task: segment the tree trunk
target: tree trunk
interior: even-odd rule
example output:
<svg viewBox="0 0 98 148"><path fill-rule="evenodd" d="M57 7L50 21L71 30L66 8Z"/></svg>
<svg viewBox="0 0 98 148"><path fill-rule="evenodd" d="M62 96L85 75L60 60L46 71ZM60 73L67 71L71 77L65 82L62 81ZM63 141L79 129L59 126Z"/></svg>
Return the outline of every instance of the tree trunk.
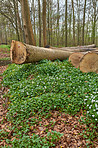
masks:
<svg viewBox="0 0 98 148"><path fill-rule="evenodd" d="M59 21L60 17L59 10L59 0L57 0L57 46L59 46Z"/></svg>
<svg viewBox="0 0 98 148"><path fill-rule="evenodd" d="M73 0L72 0L72 4L73 12L73 45L75 45L75 19L74 8L74 4Z"/></svg>
<svg viewBox="0 0 98 148"><path fill-rule="evenodd" d="M19 42L20 40L20 38L18 28L18 23L17 12L17 8L16 3L18 3L14 1L16 0L13 0L14 8L15 19L16 31L17 37Z"/></svg>
<svg viewBox="0 0 98 148"><path fill-rule="evenodd" d="M33 45L24 44L18 41L14 41L13 39L11 46L10 53L11 60L12 62L17 64L30 63L42 60L43 59L54 60L56 59L63 60L69 57L72 53L73 52L64 51L49 49L44 48L40 47L32 46Z"/></svg>
<svg viewBox="0 0 98 148"><path fill-rule="evenodd" d="M69 8L69 17L68 21L69 25L69 29L68 30L69 34L68 38L71 40L68 40L68 44L71 45L72 45L72 39L71 34L71 30L72 26L71 28L72 20L72 9L70 5Z"/></svg>
<svg viewBox="0 0 98 148"><path fill-rule="evenodd" d="M78 15L77 28L78 33L77 34L77 45L80 45L80 0L77 0L77 5L78 11Z"/></svg>
<svg viewBox="0 0 98 148"><path fill-rule="evenodd" d="M47 44L46 31L46 0L43 0L43 46L45 47Z"/></svg>
<svg viewBox="0 0 98 148"><path fill-rule="evenodd" d="M84 33L85 21L85 17L86 5L86 0L85 0L84 9L83 21L83 25L82 34L82 45L84 45Z"/></svg>
<svg viewBox="0 0 98 148"><path fill-rule="evenodd" d="M65 47L67 47L67 0L65 0Z"/></svg>
<svg viewBox="0 0 98 148"><path fill-rule="evenodd" d="M21 4L22 13L23 23L24 30L25 34L26 42L27 43L31 45L35 45L36 44L35 41L33 33L31 21L30 16L30 12L28 2L28 0L23 1L25 0L20 0Z"/></svg>
<svg viewBox="0 0 98 148"><path fill-rule="evenodd" d="M23 33L22 26L19 14L18 5L18 1L16 1L17 16L18 26L19 31L20 41L23 41Z"/></svg>
<svg viewBox="0 0 98 148"><path fill-rule="evenodd" d="M92 33L92 39L94 45L95 42L95 33L96 21L96 3L98 2L93 1L94 14L94 19L93 17L94 22L93 20Z"/></svg>
<svg viewBox="0 0 98 148"><path fill-rule="evenodd" d="M41 11L40 4L40 0L38 0L38 8L39 20L39 45L41 48Z"/></svg>
<svg viewBox="0 0 98 148"><path fill-rule="evenodd" d="M50 45L50 2L49 0L47 4L48 10L48 16L47 20L48 26L48 35L47 33L48 41L48 45Z"/></svg>
<svg viewBox="0 0 98 148"><path fill-rule="evenodd" d="M96 53L88 53L84 55L80 62L80 70L83 72L94 72L98 73L98 54Z"/></svg>
<svg viewBox="0 0 98 148"><path fill-rule="evenodd" d="M81 52L92 51L96 50L95 46L96 48L95 44L91 44L93 45L82 46L70 47L64 47L60 48L52 47L52 49L61 50L66 51L77 52Z"/></svg>
<svg viewBox="0 0 98 148"><path fill-rule="evenodd" d="M35 4L34 6L35 1L33 0L32 3L32 8L33 14L34 26L33 24L34 28L34 33L35 45L36 43L36 26L35 28L36 24L35 18L36 20L35 11Z"/></svg>
<svg viewBox="0 0 98 148"><path fill-rule="evenodd" d="M52 46L53 40L52 34L53 35L52 31L53 19L52 21L53 17L52 19L53 14L51 13L53 13L52 4L52 0L50 0L50 43Z"/></svg>

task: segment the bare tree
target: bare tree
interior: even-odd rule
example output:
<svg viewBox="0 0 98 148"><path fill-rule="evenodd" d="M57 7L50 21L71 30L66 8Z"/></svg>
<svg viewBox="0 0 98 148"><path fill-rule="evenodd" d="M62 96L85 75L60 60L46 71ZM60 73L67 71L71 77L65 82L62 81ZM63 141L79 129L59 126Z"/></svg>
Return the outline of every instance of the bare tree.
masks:
<svg viewBox="0 0 98 148"><path fill-rule="evenodd" d="M72 0L72 4L73 14L73 45L75 45L75 17L74 8L74 4L73 0Z"/></svg>
<svg viewBox="0 0 98 148"><path fill-rule="evenodd" d="M86 5L86 0L85 1L84 7L83 18L83 22L82 35L82 45L84 45L84 34L85 22L85 17Z"/></svg>
<svg viewBox="0 0 98 148"><path fill-rule="evenodd" d="M59 0L57 0L57 47L59 44L59 17L60 19L59 10Z"/></svg>
<svg viewBox="0 0 98 148"><path fill-rule="evenodd" d="M93 20L92 25L93 23L92 28L92 42L94 45L95 41L95 33L96 21L96 0L93 0L93 10L94 8Z"/></svg>
<svg viewBox="0 0 98 148"><path fill-rule="evenodd" d="M43 46L45 47L47 45L46 32L46 0L43 0Z"/></svg>
<svg viewBox="0 0 98 148"><path fill-rule="evenodd" d="M26 42L27 43L32 45L36 45L33 33L32 24L31 25L30 12L28 2L28 0L23 1L25 0L20 0L21 4L22 13L23 25L25 34Z"/></svg>
<svg viewBox="0 0 98 148"><path fill-rule="evenodd" d="M41 9L40 6L41 8L40 4L40 0L38 0L38 8L39 20L39 46L41 46Z"/></svg>
<svg viewBox="0 0 98 148"><path fill-rule="evenodd" d="M67 0L65 0L65 47L67 47Z"/></svg>

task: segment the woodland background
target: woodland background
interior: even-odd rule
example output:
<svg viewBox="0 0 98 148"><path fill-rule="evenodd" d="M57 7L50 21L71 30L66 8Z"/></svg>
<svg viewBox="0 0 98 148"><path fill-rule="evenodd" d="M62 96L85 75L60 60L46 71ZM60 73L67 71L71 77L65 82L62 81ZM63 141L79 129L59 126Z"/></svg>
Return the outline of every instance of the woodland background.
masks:
<svg viewBox="0 0 98 148"><path fill-rule="evenodd" d="M29 9L30 11L30 15L32 26L35 41L37 46L44 46L44 43L43 41L45 36L46 43L45 44L47 44L53 46L74 46L79 45L90 44L95 43L98 47L98 1L96 0L28 0ZM12 39L17 40L24 42L26 42L26 41L23 24L23 17L21 13L21 1L15 0L0 0L0 43L3 43L10 44ZM42 35L45 30L46 32L46 36ZM44 21L43 15L46 14L46 17ZM24 10L27 11L27 9Z"/></svg>

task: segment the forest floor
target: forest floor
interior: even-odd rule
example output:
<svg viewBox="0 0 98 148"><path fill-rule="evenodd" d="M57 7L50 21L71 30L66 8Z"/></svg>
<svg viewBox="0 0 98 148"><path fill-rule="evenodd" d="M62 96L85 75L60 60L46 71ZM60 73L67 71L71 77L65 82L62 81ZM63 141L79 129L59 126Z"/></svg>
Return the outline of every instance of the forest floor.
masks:
<svg viewBox="0 0 98 148"><path fill-rule="evenodd" d="M10 58L9 49L7 48L0 48L0 131L2 128L1 129L2 125L4 129L7 123L8 124L7 120L4 121L6 121L5 124L2 124L2 122L5 118L6 120L7 106L8 106L7 103L7 98L3 98L3 96L6 92L7 94L8 88L2 86L1 82L2 82L3 77L3 73L7 68L9 63L10 64L11 63ZM2 106L6 103L6 107Z"/></svg>
<svg viewBox="0 0 98 148"><path fill-rule="evenodd" d="M58 132L63 133L63 135L60 140L55 142L55 147L58 148L86 148L88 143L90 148L98 148L98 147L97 143L93 141L93 147L90 143L90 141L86 141L80 133L87 128L85 124L80 124L79 120L83 115L82 109L76 116L72 116L68 114L66 114L62 112L56 111L52 111L51 113L51 117L47 119L46 118L42 118L42 121L41 121L33 126L30 127L29 137L31 134L32 136L32 130L36 129L36 131L35 133L41 137L45 137L47 128L48 126L48 131L51 132L52 130ZM10 57L9 50L5 48L1 48L0 51L0 130L5 130L9 133L7 136L7 138L11 139L12 142L15 138L14 136L13 138L13 130L7 128L12 126L10 122L8 120L7 122L6 113L9 111L7 111L9 99L7 97L3 97L3 94L5 94L8 92L9 88L5 87L3 87L1 82L3 78L3 73L11 62L10 59ZM8 145L12 147L10 144L7 144L5 139L1 141L0 142L0 147L7 146L9 146ZM36 119L36 121L38 117L37 115Z"/></svg>

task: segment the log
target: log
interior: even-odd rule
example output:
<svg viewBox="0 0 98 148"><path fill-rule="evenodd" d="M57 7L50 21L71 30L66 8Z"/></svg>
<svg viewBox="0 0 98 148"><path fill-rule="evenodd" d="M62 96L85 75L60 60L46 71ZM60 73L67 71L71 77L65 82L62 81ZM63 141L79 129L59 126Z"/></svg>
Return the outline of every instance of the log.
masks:
<svg viewBox="0 0 98 148"><path fill-rule="evenodd" d="M81 52L94 51L97 49L95 48L83 48L85 47L81 48L79 47L78 49L77 47L75 48L69 47L65 48L67 47L63 48L58 48L52 47L52 49L57 50L67 51L74 52Z"/></svg>
<svg viewBox="0 0 98 148"><path fill-rule="evenodd" d="M94 72L98 73L98 53L88 53L84 55L80 61L80 66L79 66L81 71L83 72L87 72L85 73L90 72Z"/></svg>
<svg viewBox="0 0 98 148"><path fill-rule="evenodd" d="M83 53L77 52L75 53L74 53L69 56L69 61L73 64L71 65L75 66L77 69L79 66L81 58L85 55Z"/></svg>
<svg viewBox="0 0 98 148"><path fill-rule="evenodd" d="M26 44L24 44L21 42L12 40L10 51L10 55L12 63L20 64L27 63L31 63L42 60L43 59L53 60L57 59L62 60L66 59L73 53L71 52L58 50L54 50L49 48L48 50L48 48L38 47Z"/></svg>

